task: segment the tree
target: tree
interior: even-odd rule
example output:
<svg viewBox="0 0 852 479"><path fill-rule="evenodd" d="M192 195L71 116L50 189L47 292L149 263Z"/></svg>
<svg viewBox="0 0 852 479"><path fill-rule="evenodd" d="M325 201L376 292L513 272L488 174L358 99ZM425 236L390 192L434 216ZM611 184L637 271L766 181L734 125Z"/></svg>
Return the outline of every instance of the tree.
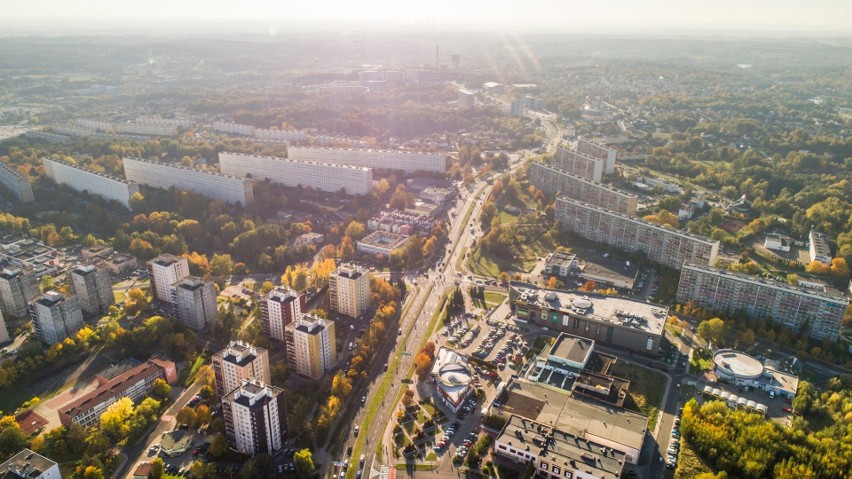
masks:
<svg viewBox="0 0 852 479"><path fill-rule="evenodd" d="M196 423L197 419L197 415L195 409L188 407L184 407L180 409L176 415L176 421L180 424L185 424L192 425Z"/></svg>
<svg viewBox="0 0 852 479"><path fill-rule="evenodd" d="M160 479L163 477L165 470L165 464L161 457L157 457L151 464L151 469L149 475L149 479Z"/></svg>
<svg viewBox="0 0 852 479"><path fill-rule="evenodd" d="M230 254L214 254L210 262L210 271L212 276L219 278L230 276L233 271L233 262Z"/></svg>
<svg viewBox="0 0 852 479"><path fill-rule="evenodd" d="M597 286L595 282L591 280L587 280L579 289L581 291L595 291Z"/></svg>
<svg viewBox="0 0 852 479"><path fill-rule="evenodd" d="M547 285L548 288L553 289L557 287L558 280L555 276L551 276L548 280Z"/></svg>
<svg viewBox="0 0 852 479"><path fill-rule="evenodd" d="M16 421L14 416L4 416L0 422L0 456L6 458L20 451L26 444L26 437Z"/></svg>
<svg viewBox="0 0 852 479"><path fill-rule="evenodd" d="M813 260L806 267L806 271L809 273L819 275L826 275L830 273L830 267L827 265L817 260Z"/></svg>
<svg viewBox="0 0 852 479"><path fill-rule="evenodd" d="M212 413L209 407L206 404L202 404L196 407L196 426L198 426L209 423L212 418Z"/></svg>
<svg viewBox="0 0 852 479"><path fill-rule="evenodd" d="M102 413L101 417L100 428L101 432L116 442L121 439L127 436L130 430L129 421L134 412L132 400L128 397L123 397L112 404Z"/></svg>
<svg viewBox="0 0 852 479"><path fill-rule="evenodd" d="M698 324L697 332L698 336L707 341L718 345L724 343L727 335L727 326L723 320L719 318L713 318L702 322Z"/></svg>
<svg viewBox="0 0 852 479"><path fill-rule="evenodd" d="M799 281L799 277L796 273L791 273L786 275L786 280L788 284L794 286L798 286Z"/></svg>
<svg viewBox="0 0 852 479"><path fill-rule="evenodd" d="M830 267L829 267L831 275L840 278L847 278L850 274L850 270L845 259L840 257L832 259Z"/></svg>
<svg viewBox="0 0 852 479"><path fill-rule="evenodd" d="M345 377L342 371L338 371L334 377L332 381L332 387L331 392L332 394L341 398L345 398L351 392L352 388L352 379Z"/></svg>
<svg viewBox="0 0 852 479"><path fill-rule="evenodd" d="M307 477L313 474L315 466L312 458L312 454L310 450L305 448L296 452L294 456L294 460L296 471L299 477Z"/></svg>
<svg viewBox="0 0 852 479"><path fill-rule="evenodd" d="M221 457L228 452L228 443L224 435L220 432L215 434L211 439L210 447L209 451L211 455L215 458Z"/></svg>
<svg viewBox="0 0 852 479"><path fill-rule="evenodd" d="M405 408L409 407L413 404L414 400L414 391L410 388L406 388L402 398L402 403Z"/></svg>
<svg viewBox="0 0 852 479"><path fill-rule="evenodd" d="M156 398L162 400L168 398L171 391L171 387L166 381L161 378L155 380L152 386L151 395Z"/></svg>
<svg viewBox="0 0 852 479"><path fill-rule="evenodd" d="M56 284L54 279L51 275L47 274L42 276L39 283L40 289L43 292L51 291L56 289Z"/></svg>

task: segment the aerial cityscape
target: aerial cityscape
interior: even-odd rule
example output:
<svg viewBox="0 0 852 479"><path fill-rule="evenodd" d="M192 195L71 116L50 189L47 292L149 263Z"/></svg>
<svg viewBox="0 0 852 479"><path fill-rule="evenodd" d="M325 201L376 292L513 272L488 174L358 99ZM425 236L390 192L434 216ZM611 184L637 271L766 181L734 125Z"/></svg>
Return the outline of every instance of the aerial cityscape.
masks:
<svg viewBox="0 0 852 479"><path fill-rule="evenodd" d="M196 1L140 4L94 0L85 6L38 0L7 9L0 54L0 479L286 478L715 479L852 478L852 49L850 5L828 0L809 6L783 0L764 8L722 0L715 11L648 0L648 12L629 1L494 5L478 0L417 5L378 0L355 3L327 0L299 6L252 0L242 7Z"/></svg>

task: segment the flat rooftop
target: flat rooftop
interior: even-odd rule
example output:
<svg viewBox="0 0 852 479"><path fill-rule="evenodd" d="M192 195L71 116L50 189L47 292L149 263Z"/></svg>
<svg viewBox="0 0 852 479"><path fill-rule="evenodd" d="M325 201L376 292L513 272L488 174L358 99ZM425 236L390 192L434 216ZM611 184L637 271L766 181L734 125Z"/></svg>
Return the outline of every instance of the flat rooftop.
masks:
<svg viewBox="0 0 852 479"><path fill-rule="evenodd" d="M636 279L639 271L639 266L636 261L632 261L609 258L598 257L582 258L580 266L583 275L601 278L605 281L619 281L632 285Z"/></svg>
<svg viewBox="0 0 852 479"><path fill-rule="evenodd" d="M57 465L57 463L29 449L25 448L0 465L0 479L20 479L39 476L55 465Z"/></svg>
<svg viewBox="0 0 852 479"><path fill-rule="evenodd" d="M550 351L550 355L569 360L576 363L583 364L594 347L594 341L592 340L562 333L557 338Z"/></svg>
<svg viewBox="0 0 852 479"><path fill-rule="evenodd" d="M555 309L567 313L587 317L625 327L643 330L661 336L667 315L667 309L650 303L620 297L606 296L590 293L576 292L539 288L529 283L513 282L509 285L519 293L517 302Z"/></svg>

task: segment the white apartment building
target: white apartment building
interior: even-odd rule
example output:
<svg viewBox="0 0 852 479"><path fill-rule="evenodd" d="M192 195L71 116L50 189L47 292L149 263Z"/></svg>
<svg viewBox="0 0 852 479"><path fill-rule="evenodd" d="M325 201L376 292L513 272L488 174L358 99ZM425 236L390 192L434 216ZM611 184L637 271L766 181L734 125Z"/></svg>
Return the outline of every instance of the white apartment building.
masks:
<svg viewBox="0 0 852 479"><path fill-rule="evenodd" d="M552 166L541 163L532 163L529 172L529 178L533 184L547 194L559 194L606 209L628 215L635 215L638 203L638 196L579 176Z"/></svg>
<svg viewBox="0 0 852 479"><path fill-rule="evenodd" d="M61 143L68 141L71 137L62 134L49 132L41 130L31 130L24 135L28 138L32 138L45 141L52 144Z"/></svg>
<svg viewBox="0 0 852 479"><path fill-rule="evenodd" d="M178 128L176 125L162 124L158 125L154 124L122 123L114 124L114 131L117 133L131 135L156 136L176 136L178 132Z"/></svg>
<svg viewBox="0 0 852 479"><path fill-rule="evenodd" d="M218 311L215 287L212 281L205 281L200 278L190 276L179 280L171 286L171 294L174 313L178 320L186 326L194 330L202 330L217 319Z"/></svg>
<svg viewBox="0 0 852 479"><path fill-rule="evenodd" d="M155 299L169 303L173 302L171 286L183 278L190 277L188 259L168 254L164 254L147 262L146 264L151 284L153 294Z"/></svg>
<svg viewBox="0 0 852 479"><path fill-rule="evenodd" d="M4 187L18 201L22 203L29 203L34 201L34 197L31 184L28 177L16 171L13 165L0 162L0 186Z"/></svg>
<svg viewBox="0 0 852 479"><path fill-rule="evenodd" d="M48 291L41 298L30 301L30 312L37 338L46 344L51 345L61 342L66 338L74 336L83 326L83 316L76 297L63 295L57 291Z"/></svg>
<svg viewBox="0 0 852 479"><path fill-rule="evenodd" d="M703 265L714 265L719 247L719 242L653 223L637 218L623 215L564 197L560 197L556 199L555 218L561 222L562 227L588 239L620 248L625 251L642 251L651 260L679 271L685 262Z"/></svg>
<svg viewBox="0 0 852 479"><path fill-rule="evenodd" d="M306 294L297 292L280 287L277 287L269 292L261 303L261 318L263 331L266 336L278 341L285 342L285 327L297 319L301 317L303 313L307 311L306 304Z"/></svg>
<svg viewBox="0 0 852 479"><path fill-rule="evenodd" d="M246 136L255 136L257 128L250 125L241 124L230 122L218 121L213 123L213 129L218 132Z"/></svg>
<svg viewBox="0 0 852 479"><path fill-rule="evenodd" d="M335 365L337 360L335 325L333 321L305 314L300 318L285 327L288 365L293 372L316 379L323 376L325 372Z"/></svg>
<svg viewBox="0 0 852 479"><path fill-rule="evenodd" d="M251 179L245 178L239 178L219 173L137 159L123 158L125 175L127 180L157 188L168 189L173 187L180 190L190 190L214 199L219 199L230 204L239 204L244 206L252 203L254 199Z"/></svg>
<svg viewBox="0 0 852 479"><path fill-rule="evenodd" d="M617 152L615 149L608 148L600 143L585 139L586 138L579 138L577 146L577 152L599 159L605 160L604 169L604 174L614 174Z"/></svg>
<svg viewBox="0 0 852 479"><path fill-rule="evenodd" d="M78 300L81 310L87 315L94 315L106 312L109 307L115 303L110 271L104 264L79 264L69 273L72 289Z"/></svg>
<svg viewBox="0 0 852 479"><path fill-rule="evenodd" d="M268 385L255 379L246 379L236 388L223 397L222 401L226 435L232 448L241 453L251 455L263 453L270 454L281 449L286 428L286 412L285 399L281 388Z"/></svg>
<svg viewBox="0 0 852 479"><path fill-rule="evenodd" d="M369 308L371 299L370 290L370 272L362 268L350 265L342 265L329 275L329 297L331 310L354 318L358 317Z"/></svg>
<svg viewBox="0 0 852 479"><path fill-rule="evenodd" d="M39 295L39 291L38 282L35 273L32 268L26 267L6 267L0 273L0 304L5 312L13 317L20 318L27 316L29 313L28 303Z"/></svg>
<svg viewBox="0 0 852 479"><path fill-rule="evenodd" d="M384 231L376 231L356 242L356 247L359 252L366 254L374 254L372 255L383 254L385 258L389 258L392 252L401 249L410 238L409 235Z"/></svg>
<svg viewBox="0 0 852 479"><path fill-rule="evenodd" d="M304 132L299 130L287 130L265 129L256 129L255 136L258 140L265 141L278 141L282 142L291 141L304 141L308 139L308 135Z"/></svg>
<svg viewBox="0 0 852 479"><path fill-rule="evenodd" d="M64 184L77 191L86 191L107 201L115 201L130 210L130 199L134 194L139 192L139 187L135 182L127 181L104 174L86 170L57 159L43 158L42 162L45 170L45 175L55 183Z"/></svg>
<svg viewBox="0 0 852 479"><path fill-rule="evenodd" d="M61 472L59 468L58 463L29 449L24 449L0 465L0 472L2 479L61 479Z"/></svg>
<svg viewBox="0 0 852 479"><path fill-rule="evenodd" d="M296 187L300 186L333 193L344 191L349 194L358 195L367 195L371 191L372 181L372 168L324 163L297 161L288 159L237 153L221 152L219 156L220 170L224 174L242 178L249 176L256 181L269 180L274 183L290 187Z"/></svg>
<svg viewBox="0 0 852 479"><path fill-rule="evenodd" d="M447 169L446 155L441 153L426 153L383 150L322 148L288 146L288 159L296 161L304 161L357 166L389 170L401 170L409 174L420 171L425 172L445 173Z"/></svg>
<svg viewBox="0 0 852 479"><path fill-rule="evenodd" d="M830 266L833 258L829 244L827 235L814 231L812 228L809 233L809 253L811 261L817 261Z"/></svg>
<svg viewBox="0 0 852 479"><path fill-rule="evenodd" d="M271 381L270 364L267 350L253 346L245 342L231 340L227 347L212 356L212 363L216 384L216 393L223 397L241 385L245 379L256 379L268 385Z"/></svg>
<svg viewBox="0 0 852 479"><path fill-rule="evenodd" d="M605 166L606 160L586 155L575 150L559 147L554 159L554 166L560 169L587 179L600 183Z"/></svg>

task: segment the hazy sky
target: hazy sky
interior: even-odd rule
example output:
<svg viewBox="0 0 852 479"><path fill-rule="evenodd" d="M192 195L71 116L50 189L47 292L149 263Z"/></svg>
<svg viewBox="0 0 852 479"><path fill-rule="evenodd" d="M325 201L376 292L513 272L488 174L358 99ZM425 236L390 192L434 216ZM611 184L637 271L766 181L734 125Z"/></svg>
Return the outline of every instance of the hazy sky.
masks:
<svg viewBox="0 0 852 479"><path fill-rule="evenodd" d="M664 29L673 30L806 31L852 33L852 0L521 0L165 0L1 0L2 16L5 21L22 20L29 24L88 21L94 23L122 19L143 21L160 20L196 20L257 21L278 24L286 22L325 21L339 23L431 24L445 28L508 29L525 30L536 27L549 30L614 32Z"/></svg>

